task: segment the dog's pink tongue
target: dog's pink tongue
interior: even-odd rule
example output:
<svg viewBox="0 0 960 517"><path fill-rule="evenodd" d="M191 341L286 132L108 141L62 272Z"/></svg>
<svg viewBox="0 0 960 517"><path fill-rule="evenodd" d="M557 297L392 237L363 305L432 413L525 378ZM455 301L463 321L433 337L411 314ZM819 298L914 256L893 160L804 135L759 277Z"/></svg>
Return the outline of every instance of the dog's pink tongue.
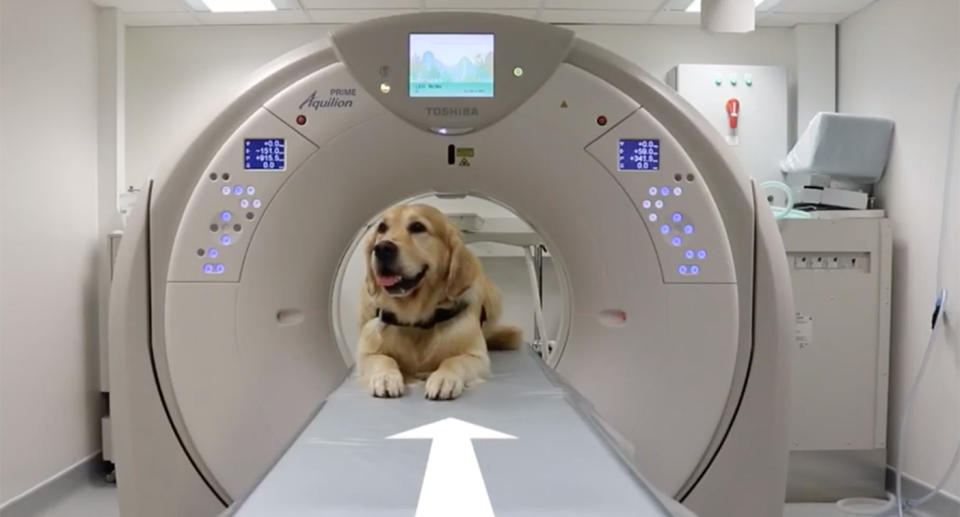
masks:
<svg viewBox="0 0 960 517"><path fill-rule="evenodd" d="M377 275L377 281L380 286L387 287L393 286L401 280L401 277L398 275Z"/></svg>

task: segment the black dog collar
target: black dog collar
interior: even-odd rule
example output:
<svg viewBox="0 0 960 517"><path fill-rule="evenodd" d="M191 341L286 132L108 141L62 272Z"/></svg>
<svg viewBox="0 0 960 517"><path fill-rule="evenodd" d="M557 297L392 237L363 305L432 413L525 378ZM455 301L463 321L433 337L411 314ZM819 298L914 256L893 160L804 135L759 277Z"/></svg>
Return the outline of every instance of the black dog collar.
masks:
<svg viewBox="0 0 960 517"><path fill-rule="evenodd" d="M376 316L384 323L390 325L404 327L413 327L423 329L428 329L432 328L438 324L448 321L458 316L467 308L468 304L461 301L451 307L441 307L436 309L432 317L429 319L411 323L400 321L393 312L377 309ZM486 319L486 313L485 308L482 308L480 321L482 325Z"/></svg>

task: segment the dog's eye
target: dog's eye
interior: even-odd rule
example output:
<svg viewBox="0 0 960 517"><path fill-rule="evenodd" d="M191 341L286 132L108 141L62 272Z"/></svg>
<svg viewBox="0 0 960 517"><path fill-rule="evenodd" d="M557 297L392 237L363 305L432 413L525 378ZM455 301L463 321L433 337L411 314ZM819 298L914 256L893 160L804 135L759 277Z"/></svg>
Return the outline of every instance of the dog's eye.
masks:
<svg viewBox="0 0 960 517"><path fill-rule="evenodd" d="M412 222L408 227L408 231L411 233L421 233L426 231L426 227L420 222Z"/></svg>
<svg viewBox="0 0 960 517"><path fill-rule="evenodd" d="M387 232L388 228L388 227L385 222L380 222L378 226L377 227L377 232L382 234L383 233Z"/></svg>

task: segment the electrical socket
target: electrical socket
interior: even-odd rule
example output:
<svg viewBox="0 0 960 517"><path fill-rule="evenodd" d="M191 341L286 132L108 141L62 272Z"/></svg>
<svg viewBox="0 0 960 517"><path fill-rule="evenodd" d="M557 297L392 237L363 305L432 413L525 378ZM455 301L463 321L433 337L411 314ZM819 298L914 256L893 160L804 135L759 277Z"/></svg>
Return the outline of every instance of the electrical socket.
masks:
<svg viewBox="0 0 960 517"><path fill-rule="evenodd" d="M800 252L796 253L789 253L788 258L794 269L801 270L813 269L818 270L856 270L864 272L870 272L870 254L866 252L809 253L810 252Z"/></svg>

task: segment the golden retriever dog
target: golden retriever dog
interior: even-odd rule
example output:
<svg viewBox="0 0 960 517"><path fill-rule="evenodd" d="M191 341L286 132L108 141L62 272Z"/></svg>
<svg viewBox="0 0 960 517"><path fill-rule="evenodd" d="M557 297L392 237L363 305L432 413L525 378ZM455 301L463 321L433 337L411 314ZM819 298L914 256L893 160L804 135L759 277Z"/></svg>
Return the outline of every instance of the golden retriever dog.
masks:
<svg viewBox="0 0 960 517"><path fill-rule="evenodd" d="M425 392L427 398L437 400L455 399L468 387L489 375L488 349L516 349L523 338L519 328L498 325L501 309L500 292L484 274L480 262L466 246L459 229L438 209L422 204L408 204L393 207L381 215L364 243L367 263L365 279L361 295L360 330L357 359L359 377L374 397L398 397L403 394L407 381L426 379Z"/></svg>

